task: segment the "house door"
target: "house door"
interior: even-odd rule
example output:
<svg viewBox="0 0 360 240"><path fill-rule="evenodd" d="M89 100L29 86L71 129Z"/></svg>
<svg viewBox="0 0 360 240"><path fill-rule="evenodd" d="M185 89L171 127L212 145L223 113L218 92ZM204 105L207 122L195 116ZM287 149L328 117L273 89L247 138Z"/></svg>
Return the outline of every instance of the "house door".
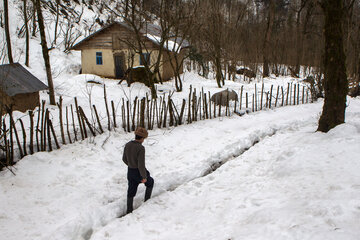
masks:
<svg viewBox="0 0 360 240"><path fill-rule="evenodd" d="M124 54L120 54L122 55L116 55L114 56L115 64L115 74L116 78L120 79L124 77L125 69L125 59Z"/></svg>

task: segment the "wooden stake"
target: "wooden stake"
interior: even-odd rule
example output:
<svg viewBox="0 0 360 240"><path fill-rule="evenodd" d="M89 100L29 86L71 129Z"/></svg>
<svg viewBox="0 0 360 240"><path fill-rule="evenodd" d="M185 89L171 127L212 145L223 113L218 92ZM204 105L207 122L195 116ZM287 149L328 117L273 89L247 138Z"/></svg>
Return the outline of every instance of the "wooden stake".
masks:
<svg viewBox="0 0 360 240"><path fill-rule="evenodd" d="M27 155L26 144L26 133L22 119L20 118L19 120L21 125L23 136L23 151L25 157Z"/></svg>
<svg viewBox="0 0 360 240"><path fill-rule="evenodd" d="M93 107L97 121L99 127L100 133L103 133L104 132L101 124L97 110L95 105L93 105ZM124 126L124 122L123 120L123 124Z"/></svg>
<svg viewBox="0 0 360 240"><path fill-rule="evenodd" d="M60 127L61 135L62 143L65 144L66 144L65 139L65 135L63 125L62 110L62 100L63 102L62 96L61 95L59 99L59 103L57 103L57 105L59 109L59 115Z"/></svg>
<svg viewBox="0 0 360 240"><path fill-rule="evenodd" d="M82 125L81 117L79 113L79 109L77 101L77 98L76 97L74 98L75 102L76 113L78 118L79 126L80 131L82 140L86 139L85 138L85 132Z"/></svg>
<svg viewBox="0 0 360 240"><path fill-rule="evenodd" d="M288 100L289 94L290 88L289 90L290 86L290 83L288 83L287 91L286 98L286 105L288 105Z"/></svg>
<svg viewBox="0 0 360 240"><path fill-rule="evenodd" d="M107 98L106 90L106 86L104 83L104 98L106 110L107 115L108 119L108 128L109 132L111 130L111 126L110 126L111 124L110 115L108 107Z"/></svg>
<svg viewBox="0 0 360 240"><path fill-rule="evenodd" d="M240 106L240 112L242 108L242 104L243 92L243 84L241 87L240 100L239 106L240 104L239 108Z"/></svg>
<svg viewBox="0 0 360 240"><path fill-rule="evenodd" d="M135 131L135 120L136 114L137 110L136 112L137 106L138 98L136 95L134 102L133 114L132 119L132 125L131 130L134 131Z"/></svg>
<svg viewBox="0 0 360 240"><path fill-rule="evenodd" d="M271 108L272 102L272 95L273 89L273 85L271 85L271 87L269 99L269 108Z"/></svg>
<svg viewBox="0 0 360 240"><path fill-rule="evenodd" d="M49 117L49 113L48 109L46 109L45 120L45 125L47 126L47 130L46 133L47 131L48 146L50 153L52 150L51 135L50 130ZM44 152L46 149L45 147L45 149Z"/></svg>
<svg viewBox="0 0 360 240"><path fill-rule="evenodd" d="M279 93L279 85L277 88L276 98L275 103L275 109L277 106L278 99Z"/></svg>
<svg viewBox="0 0 360 240"><path fill-rule="evenodd" d="M262 83L261 94L260 111L261 109L262 111L263 105L263 99L264 87L264 83Z"/></svg>
<svg viewBox="0 0 360 240"><path fill-rule="evenodd" d="M70 132L69 126L68 113L68 106L66 106L66 119L67 133L70 145L72 142Z"/></svg>
<svg viewBox="0 0 360 240"><path fill-rule="evenodd" d="M30 143L29 147L30 151L30 154L33 154L34 152L34 146L33 142L34 138L34 122L33 115L34 117L33 111L30 110L29 112L30 124Z"/></svg>
<svg viewBox="0 0 360 240"><path fill-rule="evenodd" d="M113 116L113 120L114 128L117 128L116 119L116 114L115 110L114 103L115 102L111 101L112 111Z"/></svg>
<svg viewBox="0 0 360 240"><path fill-rule="evenodd" d="M79 106L79 110L83 120L84 122L84 119L90 131L95 138L96 134L86 116L82 108L80 107Z"/></svg>
<svg viewBox="0 0 360 240"><path fill-rule="evenodd" d="M257 86L255 82L255 111L257 111L257 104L258 106L257 101Z"/></svg>
<svg viewBox="0 0 360 240"><path fill-rule="evenodd" d="M71 111L72 119L72 123L73 127L74 135L75 140L73 141L77 141L77 135L76 130L74 117L73 108L72 104L70 105L71 107Z"/></svg>
<svg viewBox="0 0 360 240"><path fill-rule="evenodd" d="M40 118L41 106L39 106L38 112L37 123L35 131L36 139L37 149L38 153L41 149L41 145L39 143L39 139L38 134L40 130L39 129Z"/></svg>

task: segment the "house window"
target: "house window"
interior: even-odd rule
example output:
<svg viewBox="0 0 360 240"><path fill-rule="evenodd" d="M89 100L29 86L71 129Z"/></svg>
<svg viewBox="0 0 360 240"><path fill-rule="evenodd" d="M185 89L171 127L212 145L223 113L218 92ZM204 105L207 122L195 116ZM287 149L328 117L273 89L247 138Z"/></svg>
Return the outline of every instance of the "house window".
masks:
<svg viewBox="0 0 360 240"><path fill-rule="evenodd" d="M142 55L143 57L140 56L140 65L145 65L145 63L148 67L150 64L150 53L142 53Z"/></svg>
<svg viewBox="0 0 360 240"><path fill-rule="evenodd" d="M98 65L102 65L103 63L102 52L96 52L96 64Z"/></svg>

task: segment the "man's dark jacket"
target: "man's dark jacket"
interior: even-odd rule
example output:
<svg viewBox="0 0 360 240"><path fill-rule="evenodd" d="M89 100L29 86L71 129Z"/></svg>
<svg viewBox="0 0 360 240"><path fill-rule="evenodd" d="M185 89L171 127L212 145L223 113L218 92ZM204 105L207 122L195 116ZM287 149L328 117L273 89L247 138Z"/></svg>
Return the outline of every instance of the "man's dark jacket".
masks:
<svg viewBox="0 0 360 240"><path fill-rule="evenodd" d="M135 169L135 168L139 169L140 174L143 179L147 179L147 175L145 165L145 150L144 146L140 143L136 141L129 141L125 146L123 154L123 162L130 168Z"/></svg>

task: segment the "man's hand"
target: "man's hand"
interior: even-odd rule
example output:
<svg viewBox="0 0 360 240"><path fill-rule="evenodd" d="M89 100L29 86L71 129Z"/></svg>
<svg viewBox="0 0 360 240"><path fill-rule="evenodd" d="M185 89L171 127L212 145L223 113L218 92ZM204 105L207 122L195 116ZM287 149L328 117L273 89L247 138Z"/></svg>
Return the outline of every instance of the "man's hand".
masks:
<svg viewBox="0 0 360 240"><path fill-rule="evenodd" d="M143 179L142 178L141 183L146 183L147 181L147 179Z"/></svg>

